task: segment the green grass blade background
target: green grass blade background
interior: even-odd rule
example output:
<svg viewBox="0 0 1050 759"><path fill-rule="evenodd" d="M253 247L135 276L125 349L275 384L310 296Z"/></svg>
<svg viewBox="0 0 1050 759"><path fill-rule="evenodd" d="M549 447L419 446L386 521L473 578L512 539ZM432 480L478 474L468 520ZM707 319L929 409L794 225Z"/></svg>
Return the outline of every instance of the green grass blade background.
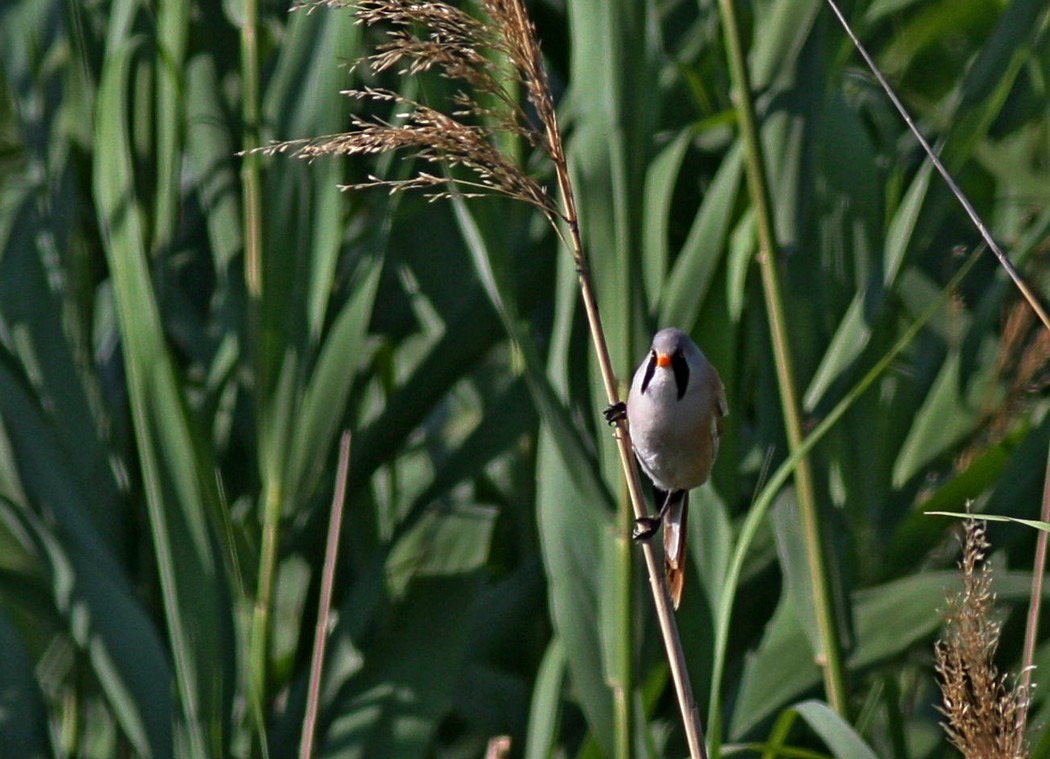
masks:
<svg viewBox="0 0 1050 759"><path fill-rule="evenodd" d="M436 102L464 85L434 77L369 76L347 65L382 39L341 7L289 13L288 3L261 3L249 29L238 3L14 0L0 4L0 641L0 756L287 757L299 745L338 432L350 428L354 443L318 727L324 755L479 757L492 736L510 735L515 756L684 756L686 747L623 505L622 480L569 257L533 210L490 199L444 202L336 188L369 176L410 178L421 164L395 156L298 160L259 157L258 208L240 185L244 144L341 133L354 115L396 118L386 109L338 94L367 83ZM1016 308L1014 291L989 257L946 290L977 238L821 1L759 0L739 5L772 194L787 325L808 433L822 436L810 453L848 639L850 725L830 718L821 695L791 489L782 490L788 456L757 267L755 226L717 4L674 0L529 1L552 80L615 371L626 384L656 326L688 329L723 376L731 412L711 482L694 494L685 599L677 616L700 710L734 742L713 749L939 759L946 755L930 658L945 587L955 581L953 522L924 512L988 511L1010 520L1035 519L1047 462L1046 344ZM1045 295L1050 224L1047 143L1050 70L1046 2L863 1L848 10L861 36L994 233L1036 289ZM989 527L1003 619L1001 670L1016 669L1034 530L1006 520ZM245 216L258 211L262 234L259 300L245 279ZM1029 723L1035 756L1047 752L1047 697L1040 686ZM550 169L516 137L498 141L547 184ZM240 55L249 35L256 45L257 72ZM1050 659L1043 634L1036 663Z"/></svg>
<svg viewBox="0 0 1050 759"><path fill-rule="evenodd" d="M128 120L135 102L127 100L130 73L140 59L141 41L133 38L109 62L100 87L97 126L99 150L95 185L108 259L113 274L119 322L123 338L133 418L164 599L165 621L170 635L179 703L180 749L199 756L221 753L229 740L228 703L232 696L232 659L225 653L232 644L230 601L215 537L209 528L208 510L219 508L200 460L205 452L194 439L188 411L163 342L160 320L148 272L145 234L134 177Z"/></svg>

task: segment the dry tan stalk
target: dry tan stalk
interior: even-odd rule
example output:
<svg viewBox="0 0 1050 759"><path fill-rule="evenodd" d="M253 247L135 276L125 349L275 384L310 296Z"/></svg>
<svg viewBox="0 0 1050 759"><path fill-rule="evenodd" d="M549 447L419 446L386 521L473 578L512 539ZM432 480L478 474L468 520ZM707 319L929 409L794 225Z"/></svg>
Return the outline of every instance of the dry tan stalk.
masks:
<svg viewBox="0 0 1050 759"><path fill-rule="evenodd" d="M477 20L442 0L314 0L301 7L352 7L361 25L384 24L390 31L376 53L360 62L373 76L394 71L407 77L433 71L466 87L452 95L448 113L382 88L367 87L342 93L354 99L387 106L398 115L389 120L358 116L347 134L273 144L262 151L270 154L287 152L307 160L326 155L365 155L404 150L413 157L442 166L441 175L421 172L406 180L373 177L342 189L384 187L393 192L420 189L429 197L500 195L530 204L542 212L573 255L590 332L608 402L618 403L618 392L580 234L576 207L550 86L535 33L520 0L481 0L488 21ZM706 759L706 748L662 568L651 545L641 545L692 759ZM499 150L500 137L507 134L523 139L547 156L554 168L561 202ZM646 507L627 429L621 420L615 437L635 517L646 516ZM523 90L534 113L528 113L513 93ZM496 64L501 58L510 61L509 67Z"/></svg>

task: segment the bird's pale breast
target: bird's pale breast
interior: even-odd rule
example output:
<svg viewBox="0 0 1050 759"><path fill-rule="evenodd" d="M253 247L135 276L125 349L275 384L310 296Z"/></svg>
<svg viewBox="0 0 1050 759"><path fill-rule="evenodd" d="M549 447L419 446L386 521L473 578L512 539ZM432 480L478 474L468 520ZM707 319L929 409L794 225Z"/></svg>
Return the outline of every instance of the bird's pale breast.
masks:
<svg viewBox="0 0 1050 759"><path fill-rule="evenodd" d="M628 414L633 444L638 458L646 472L658 487L665 490L692 489L702 484L709 476L714 456L716 418L719 413L717 401L710 393L700 392L698 397L690 393L680 400L656 401L644 395L628 404Z"/></svg>

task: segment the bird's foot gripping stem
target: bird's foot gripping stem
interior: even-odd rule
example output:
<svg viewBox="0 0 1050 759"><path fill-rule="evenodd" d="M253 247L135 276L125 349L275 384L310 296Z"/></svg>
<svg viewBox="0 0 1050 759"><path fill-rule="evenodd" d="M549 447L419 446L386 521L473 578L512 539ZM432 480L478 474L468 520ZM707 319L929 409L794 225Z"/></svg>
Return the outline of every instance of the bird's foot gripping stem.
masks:
<svg viewBox="0 0 1050 759"><path fill-rule="evenodd" d="M632 539L637 542L644 542L649 540L660 527L662 520L662 514L654 517L642 517L635 520L634 526L632 532Z"/></svg>
<svg viewBox="0 0 1050 759"><path fill-rule="evenodd" d="M632 539L637 542L648 541L659 528L673 501L678 502L686 491L657 491L659 495L663 494L663 501L659 512L654 516L648 516L636 518L632 533Z"/></svg>
<svg viewBox="0 0 1050 759"><path fill-rule="evenodd" d="M626 419L626 403L622 401L617 403L609 405L603 412L603 416L608 424L612 425L622 420Z"/></svg>

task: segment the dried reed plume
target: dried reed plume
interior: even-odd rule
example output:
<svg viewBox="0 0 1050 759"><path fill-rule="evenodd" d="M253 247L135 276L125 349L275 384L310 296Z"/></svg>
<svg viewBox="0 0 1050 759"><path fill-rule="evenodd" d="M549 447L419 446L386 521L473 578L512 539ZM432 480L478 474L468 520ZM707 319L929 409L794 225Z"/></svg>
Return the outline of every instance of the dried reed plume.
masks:
<svg viewBox="0 0 1050 759"><path fill-rule="evenodd" d="M950 592L943 615L946 623L945 637L935 645L936 665L943 697L942 712L948 720L944 728L951 742L969 759L1023 759L1028 753L1023 734L1024 717L1029 702L1024 688L1009 686L1008 675L999 673L993 661L1002 624L994 618L994 595L991 589L991 569L984 559L989 546L985 536L986 522L969 518L964 524L963 555L959 565L963 573L963 589L959 592Z"/></svg>
<svg viewBox="0 0 1050 759"><path fill-rule="evenodd" d="M360 26L385 25L388 41L377 46L376 52L358 62L376 76L389 71L408 77L434 70L461 87L451 97L447 112L387 89L367 86L341 93L360 101L388 107L394 114L389 121L376 116L353 116L349 133L275 143L261 150L268 155L286 151L306 160L329 155L368 155L404 150L411 156L443 168L434 174L422 171L407 179L387 179L374 176L341 189L387 188L392 192L420 189L432 200L451 196L453 186L460 197L499 195L530 204L541 210L559 232L558 221L568 222L567 216L543 186L507 157L498 144L502 136L514 137L541 151L556 164L563 159L560 139L553 139L549 125L556 124L554 107L533 27L517 0L483 0L482 8L489 20L479 20L448 3L405 0L312 0L299 7L310 9L322 6L353 8ZM516 95L520 87L534 111L534 120Z"/></svg>

